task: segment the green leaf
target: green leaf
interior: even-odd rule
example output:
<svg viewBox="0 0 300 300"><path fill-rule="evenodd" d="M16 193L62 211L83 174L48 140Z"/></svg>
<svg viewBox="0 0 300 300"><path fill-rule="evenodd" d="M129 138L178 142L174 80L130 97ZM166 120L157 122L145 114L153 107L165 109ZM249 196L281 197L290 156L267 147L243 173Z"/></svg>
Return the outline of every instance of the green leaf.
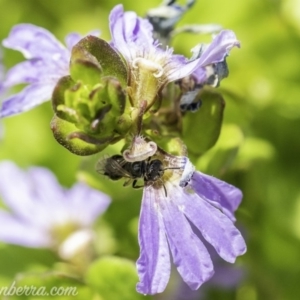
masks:
<svg viewBox="0 0 300 300"><path fill-rule="evenodd" d="M51 127L54 136L57 141L71 152L81 156L85 156L97 153L101 151L108 146L109 143L112 139L112 137L101 138L103 139L88 135L84 132L80 132L75 125L56 116L54 116L51 122Z"/></svg>
<svg viewBox="0 0 300 300"><path fill-rule="evenodd" d="M182 138L187 147L190 154L201 155L213 146L216 142L219 136L222 123L223 113L225 105L225 101L221 95L215 92L204 91L200 96L202 101L202 105L199 110L195 113L187 113L183 118L183 133Z"/></svg>
<svg viewBox="0 0 300 300"><path fill-rule="evenodd" d="M103 76L109 76L116 77L124 87L127 83L127 68L122 59L116 51L105 41L94 36L87 36L79 41L73 48L72 51L71 64L77 60L77 59L89 61L94 64L96 60L103 71Z"/></svg>
<svg viewBox="0 0 300 300"><path fill-rule="evenodd" d="M216 176L220 176L225 173L227 169L231 167L235 161L236 156L241 145L243 144L244 140L243 134L241 130L238 126L231 124L225 124L222 129L220 137L214 148L209 151L202 156L201 157L196 165L198 170L199 168L206 173Z"/></svg>
<svg viewBox="0 0 300 300"><path fill-rule="evenodd" d="M127 300L152 299L150 297L146 297L136 292L136 285L138 281L138 278L136 270L135 265L132 261L125 259L115 257L111 257L107 256L100 259L93 263L88 270L86 276L86 281L88 285L96 290L104 300L114 300L118 299Z"/></svg>

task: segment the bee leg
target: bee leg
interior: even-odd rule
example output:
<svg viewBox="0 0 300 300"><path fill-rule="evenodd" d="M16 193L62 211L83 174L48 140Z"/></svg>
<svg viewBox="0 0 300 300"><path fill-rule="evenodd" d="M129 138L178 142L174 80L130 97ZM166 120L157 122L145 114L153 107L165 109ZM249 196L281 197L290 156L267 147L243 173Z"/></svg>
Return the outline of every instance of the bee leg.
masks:
<svg viewBox="0 0 300 300"><path fill-rule="evenodd" d="M137 181L138 180L134 180L132 184L132 187L135 189L143 188L145 186L143 185L138 185L140 186L136 185Z"/></svg>
<svg viewBox="0 0 300 300"><path fill-rule="evenodd" d="M132 179L130 177L130 179L124 182L123 187L124 187L128 186L131 182Z"/></svg>
<svg viewBox="0 0 300 300"><path fill-rule="evenodd" d="M162 183L163 189L164 187L165 197L167 197L167 191L165 186L162 180L160 178L160 180Z"/></svg>
<svg viewBox="0 0 300 300"><path fill-rule="evenodd" d="M164 191L165 193L165 197L167 197L167 191L165 185L163 184Z"/></svg>

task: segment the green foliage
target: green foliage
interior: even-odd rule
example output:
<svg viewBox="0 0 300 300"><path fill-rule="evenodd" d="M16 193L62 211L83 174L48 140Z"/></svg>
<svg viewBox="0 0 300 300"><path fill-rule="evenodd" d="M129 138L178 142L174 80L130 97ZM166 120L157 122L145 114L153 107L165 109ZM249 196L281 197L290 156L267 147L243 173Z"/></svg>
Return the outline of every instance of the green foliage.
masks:
<svg viewBox="0 0 300 300"><path fill-rule="evenodd" d="M196 114L189 113L184 117L185 141L199 169L219 177L241 188L244 194L241 206L237 212L237 224L241 227L247 242L248 252L238 260L247 273L245 279L239 286L227 291L214 287L209 293L211 300L298 300L300 292L299 278L300 270L299 192L300 146L299 134L300 122L300 55L300 27L297 0L260 1L256 0L224 0L206 1L200 0L181 22L182 25L194 23L218 23L235 31L242 47L233 50L228 58L229 77L223 80L219 92L223 95L226 105L223 114L223 127L219 138L219 128L212 129L209 117L202 116L207 107L205 102ZM84 162L55 142L49 128L52 115L51 106L47 103L27 113L3 120L4 134L0 150L1 160L10 159L22 166L39 165L46 166L53 170L64 185L71 185L76 179L74 173ZM0 33L1 40L5 38L13 25L28 22L47 28L62 40L69 31L77 31L83 34L95 28L101 28L103 40L111 40L107 24L109 11L118 1L77 0L69 1L40 1L0 0L1 29ZM103 154L86 159L94 160L86 170L98 187L112 196L113 202L104 217L116 238L116 254L134 261L138 258L136 234L132 227L139 213L141 192L122 187L123 181L113 182L96 174L94 167L96 161ZM33 272L38 274L52 268L57 258L48 251L5 245L0 245L0 287L9 285L18 273ZM71 299L83 299L102 300L97 287L102 284L100 278L111 278L110 282L100 287L101 291L112 292L109 288L113 283L116 292L132 292L132 300L140 296L134 292L137 280L133 265L124 268L131 285L130 291L120 281L122 277L113 263L107 262L103 276L96 266L88 287L79 284L82 297L75 297ZM60 92L55 96L54 106L65 105L65 92L80 82L82 88L87 82L91 82L87 89L93 89L97 84L97 77L102 75L105 69L99 61L80 56L71 63L73 81L67 80L62 84ZM190 49L198 42L209 41L210 37L184 34L174 39L175 52L190 56ZM71 133L81 131L75 125L76 120L61 109L56 112L66 129L61 129L62 138L55 136L67 145L66 138ZM149 7L159 4L160 0L150 2L123 0L123 4L127 10L135 10L142 16ZM14 51L2 49L6 69L22 60L22 55ZM170 288L154 299L173 299L179 282L175 274L171 279ZM74 285L69 281L59 277L48 281L47 285ZM88 154L98 152L97 145L80 141ZM117 154L123 145L115 144L107 147L103 152ZM32 284L43 285L42 275L22 280ZM68 141L71 151L76 152L76 143L80 140L75 138ZM118 80L122 88L126 68L125 64ZM210 130L215 138L209 140L208 135L201 136L204 130ZM127 124L126 116L119 115L115 120L123 120L120 124ZM108 274L110 267L117 272ZM218 102L220 98L216 97L210 102ZM73 100L70 91L68 101ZM82 108L84 117L87 109ZM206 289L206 283L200 290Z"/></svg>
<svg viewBox="0 0 300 300"><path fill-rule="evenodd" d="M113 300L117 299L128 300L151 299L151 297L146 297L143 295L135 293L135 288L138 278L136 273L135 264L128 260L116 257L103 257L92 264L87 272L86 277L87 284L97 291L101 297L105 300Z"/></svg>

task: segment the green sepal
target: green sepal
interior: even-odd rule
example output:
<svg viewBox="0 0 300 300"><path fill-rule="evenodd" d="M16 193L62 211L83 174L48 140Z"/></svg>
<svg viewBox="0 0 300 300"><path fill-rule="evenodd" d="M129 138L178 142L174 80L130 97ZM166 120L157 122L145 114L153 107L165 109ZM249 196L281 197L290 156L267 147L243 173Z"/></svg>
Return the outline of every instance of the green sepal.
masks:
<svg viewBox="0 0 300 300"><path fill-rule="evenodd" d="M69 76L65 76L61 78L60 79L54 89L52 96L52 104L54 112L56 113L58 117L68 121L71 122L75 122L77 118L74 116L76 112L74 110L74 115L68 112L59 109L57 108L65 105L65 93L66 91L71 89L75 91L75 90L79 88L79 84L77 87L73 79Z"/></svg>
<svg viewBox="0 0 300 300"><path fill-rule="evenodd" d="M118 134L122 135L126 135L126 134L132 126L133 124L131 117L128 114L124 113L124 114L117 118L116 119L115 126L116 124L115 130Z"/></svg>
<svg viewBox="0 0 300 300"><path fill-rule="evenodd" d="M85 132L79 131L75 125L56 116L54 116L51 122L51 127L54 136L57 141L63 146L71 152L77 155L84 156L91 155L99 152L106 148L113 139L113 136L111 136L100 138L86 134Z"/></svg>
<svg viewBox="0 0 300 300"><path fill-rule="evenodd" d="M87 36L79 41L72 49L71 61L71 65L77 61L78 59L91 62L92 64L96 64L95 61L97 61L103 73L103 76L111 76L117 78L120 83L125 87L127 83L128 73L127 68L123 60L117 52L105 41L101 39L94 36Z"/></svg>
<svg viewBox="0 0 300 300"><path fill-rule="evenodd" d="M204 91L200 96L202 101L202 105L200 109L195 113L187 113L183 118L183 131L182 138L188 149L189 153L196 155L201 155L204 153L214 145L218 139L220 133L225 105L225 101L221 95L215 92L208 91Z"/></svg>
<svg viewBox="0 0 300 300"><path fill-rule="evenodd" d="M117 257L108 256L100 259L91 264L86 274L85 280L88 286L92 288L99 293L100 297L104 299L111 299L134 300L151 299L151 297L142 295L136 292L135 288L138 281L138 277L136 271L135 264L130 260Z"/></svg>
<svg viewBox="0 0 300 300"><path fill-rule="evenodd" d="M73 80L82 82L87 85L93 86L99 83L102 73L101 67L97 61L97 65L94 63L90 61L81 59L76 59L71 62L70 67L70 73Z"/></svg>
<svg viewBox="0 0 300 300"><path fill-rule="evenodd" d="M93 87L89 88L85 85L80 83L75 83L69 75L60 79L54 90L52 100L54 111L59 118L74 124L81 131L90 135L97 135L98 138L106 137L114 132L121 132L126 133L131 125L130 118L124 117L124 114L126 99L125 93L120 84L114 77L105 77L101 78L100 82Z"/></svg>
<svg viewBox="0 0 300 300"><path fill-rule="evenodd" d="M97 100L95 99L96 102L102 107L108 104L111 104L111 113L115 116L119 116L124 113L125 103L126 99L125 94L119 82L112 77L104 77L102 80L101 84L95 92L95 96L94 94L92 98L97 97Z"/></svg>

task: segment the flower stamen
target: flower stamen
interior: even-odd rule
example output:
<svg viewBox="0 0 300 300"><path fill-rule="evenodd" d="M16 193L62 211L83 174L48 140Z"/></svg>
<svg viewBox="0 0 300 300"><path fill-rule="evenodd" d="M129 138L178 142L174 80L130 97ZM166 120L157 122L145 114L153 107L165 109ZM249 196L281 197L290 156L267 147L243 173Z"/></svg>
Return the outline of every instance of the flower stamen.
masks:
<svg viewBox="0 0 300 300"><path fill-rule="evenodd" d="M155 78L158 78L162 76L164 72L163 68L161 65L147 59L140 57L138 57L134 59L132 64L133 68L137 69L138 68L142 68L152 73Z"/></svg>

